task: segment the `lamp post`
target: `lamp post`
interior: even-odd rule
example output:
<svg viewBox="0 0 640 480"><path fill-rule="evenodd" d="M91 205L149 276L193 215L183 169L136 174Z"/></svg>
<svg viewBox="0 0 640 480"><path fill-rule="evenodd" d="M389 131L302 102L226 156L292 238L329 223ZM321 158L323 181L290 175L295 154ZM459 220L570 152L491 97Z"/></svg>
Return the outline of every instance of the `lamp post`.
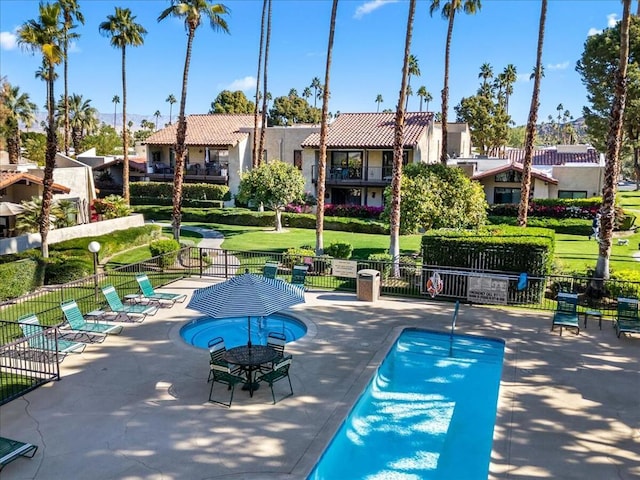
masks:
<svg viewBox="0 0 640 480"><path fill-rule="evenodd" d="M94 279L94 287L96 299L97 301L98 293L98 276L97 278L98 270L98 253L101 249L101 245L98 241L93 241L88 244L88 249L93 255Z"/></svg>

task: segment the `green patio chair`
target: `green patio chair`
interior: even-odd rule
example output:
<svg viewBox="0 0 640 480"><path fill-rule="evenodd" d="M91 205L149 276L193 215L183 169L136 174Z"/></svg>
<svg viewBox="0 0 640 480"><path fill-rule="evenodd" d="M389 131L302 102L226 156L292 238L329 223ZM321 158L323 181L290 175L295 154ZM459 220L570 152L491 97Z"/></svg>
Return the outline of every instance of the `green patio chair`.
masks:
<svg viewBox="0 0 640 480"><path fill-rule="evenodd" d="M145 319L147 315L155 315L159 308L155 305L143 305L139 304L129 305L124 305L121 300L114 286L112 285L106 285L101 289L111 311L111 312L124 315L129 321L137 321L141 322Z"/></svg>
<svg viewBox="0 0 640 480"><path fill-rule="evenodd" d="M86 347L85 343L71 341L53 337L46 335L45 328L40 324L36 314L27 314L19 318L18 322L28 343L30 349L52 352L56 352L61 354L76 353L82 353Z"/></svg>
<svg viewBox="0 0 640 480"><path fill-rule="evenodd" d="M38 446L31 444L14 440L4 437L0 437L0 470L2 470L7 464L20 457L31 458L34 456L38 448Z"/></svg>
<svg viewBox="0 0 640 480"><path fill-rule="evenodd" d="M291 284L300 286L305 287L305 283L306 277L309 267L308 265L297 265L293 267L292 272Z"/></svg>
<svg viewBox="0 0 640 480"><path fill-rule="evenodd" d="M266 262L263 268L263 275L265 278L276 279L279 267L279 264L274 262Z"/></svg>
<svg viewBox="0 0 640 480"><path fill-rule="evenodd" d="M266 345L276 351L278 357L274 361L267 365L261 367L261 371L267 372L273 370L275 365L277 364L285 358L289 358L292 356L289 354L285 354L286 337L283 333L279 332L272 332L268 332Z"/></svg>
<svg viewBox="0 0 640 480"><path fill-rule="evenodd" d="M561 292L557 294L557 305L553 317L551 331L553 331L556 326L560 327L560 335L562 335L562 328L570 328L574 329L577 336L580 330L577 310L578 294L566 293Z"/></svg>
<svg viewBox="0 0 640 480"><path fill-rule="evenodd" d="M122 330L123 326L97 322L87 322L74 299L61 303L61 308L70 330L77 335L85 335L91 342L92 340L91 334L98 334L102 340L105 334L119 334Z"/></svg>
<svg viewBox="0 0 640 480"><path fill-rule="evenodd" d="M172 307L177 302L183 303L187 298L186 294L156 292L151 282L146 274L140 274L135 276L141 290L143 298L154 301L162 302L163 301L170 302Z"/></svg>
<svg viewBox="0 0 640 480"><path fill-rule="evenodd" d="M230 408L232 403L235 387L237 384L245 382L245 378L237 374L240 370L238 366L231 365L222 358L226 350L223 337L215 337L208 342L208 346L210 354L210 366L208 380L211 384L209 398L209 402L211 402L226 406ZM229 402L225 403L213 398L213 389L215 383L220 383L226 385L231 392Z"/></svg>
<svg viewBox="0 0 640 480"><path fill-rule="evenodd" d="M266 382L270 387L274 404L276 403L276 399L274 391L274 384L279 381L285 378L287 379L290 387L290 393L282 397L281 400L294 394L289 374L289 370L292 362L292 356L286 356L279 362L274 365L273 370L261 375L257 378L257 382Z"/></svg>
<svg viewBox="0 0 640 480"><path fill-rule="evenodd" d="M639 303L637 299L627 298L621 297L617 299L618 303L616 317L614 321L614 326L618 339L622 333L640 333Z"/></svg>

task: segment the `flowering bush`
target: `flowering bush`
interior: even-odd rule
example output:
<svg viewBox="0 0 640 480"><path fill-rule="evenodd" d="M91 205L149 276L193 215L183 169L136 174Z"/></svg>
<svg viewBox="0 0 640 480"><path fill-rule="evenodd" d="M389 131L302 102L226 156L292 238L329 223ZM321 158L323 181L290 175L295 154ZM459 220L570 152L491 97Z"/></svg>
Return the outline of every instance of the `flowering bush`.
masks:
<svg viewBox="0 0 640 480"><path fill-rule="evenodd" d="M528 208L528 216L538 217L565 218L592 219L600 209L600 204L582 205L558 204L543 204L535 202L530 202ZM495 204L490 207L490 215L505 216L513 216L517 217L519 204Z"/></svg>
<svg viewBox="0 0 640 480"><path fill-rule="evenodd" d="M379 219L384 209L383 207L366 206L358 205L344 205L326 204L324 211L326 216L350 217L353 218L362 218Z"/></svg>

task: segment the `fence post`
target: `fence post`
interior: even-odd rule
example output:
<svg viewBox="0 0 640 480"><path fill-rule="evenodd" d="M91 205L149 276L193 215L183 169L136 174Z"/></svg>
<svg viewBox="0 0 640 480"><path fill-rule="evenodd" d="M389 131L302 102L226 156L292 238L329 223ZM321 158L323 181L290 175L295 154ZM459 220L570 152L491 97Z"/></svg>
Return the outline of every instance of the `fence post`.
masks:
<svg viewBox="0 0 640 480"><path fill-rule="evenodd" d="M224 279L228 278L228 251L226 250L224 250L224 255L225 261L224 263L225 275Z"/></svg>
<svg viewBox="0 0 640 480"><path fill-rule="evenodd" d="M199 261L200 259L199 268L199 273L201 279L203 276L203 265L204 259L203 257L204 253L202 247L198 247L199 249Z"/></svg>

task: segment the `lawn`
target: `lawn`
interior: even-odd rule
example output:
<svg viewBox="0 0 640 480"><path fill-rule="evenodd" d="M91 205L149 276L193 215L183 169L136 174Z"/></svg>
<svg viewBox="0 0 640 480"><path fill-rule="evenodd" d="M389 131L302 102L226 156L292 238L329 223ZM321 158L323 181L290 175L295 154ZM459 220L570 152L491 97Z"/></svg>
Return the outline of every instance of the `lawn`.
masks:
<svg viewBox="0 0 640 480"><path fill-rule="evenodd" d="M598 255L598 244L595 240L591 240L586 237L562 234L556 234L555 255L555 270L561 273L567 273L572 272L578 274L586 274L587 270L595 268ZM617 245L617 238L613 238L610 262L610 268L615 271L640 269L640 263L632 257L633 253L638 251L638 244L640 241L640 233L632 234L634 235L623 237L629 241L628 245Z"/></svg>
<svg viewBox="0 0 640 480"><path fill-rule="evenodd" d="M635 211L636 215L640 214L640 191L623 191L618 193L618 200L620 205L623 209L628 210Z"/></svg>

